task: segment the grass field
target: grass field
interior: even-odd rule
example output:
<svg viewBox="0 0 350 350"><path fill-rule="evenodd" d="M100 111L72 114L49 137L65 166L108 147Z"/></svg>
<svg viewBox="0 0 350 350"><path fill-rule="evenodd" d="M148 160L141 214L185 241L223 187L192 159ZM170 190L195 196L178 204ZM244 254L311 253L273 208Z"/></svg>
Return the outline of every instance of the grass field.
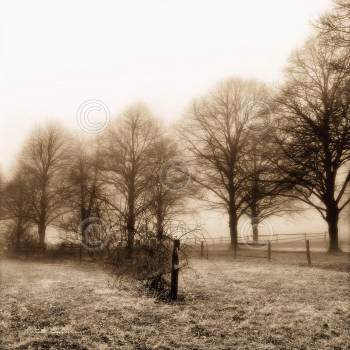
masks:
<svg viewBox="0 0 350 350"><path fill-rule="evenodd" d="M115 279L93 264L78 265L74 263L55 264L4 259L1 263L1 310L0 327L1 349L197 349L350 349L348 321L350 317L349 303L350 299L349 273L341 266L349 260L345 255L333 262L323 264L328 268L300 266L255 260L227 259L206 260L192 259L190 268L181 274L180 282L184 300L171 304L164 303L146 295L137 283L128 279Z"/></svg>

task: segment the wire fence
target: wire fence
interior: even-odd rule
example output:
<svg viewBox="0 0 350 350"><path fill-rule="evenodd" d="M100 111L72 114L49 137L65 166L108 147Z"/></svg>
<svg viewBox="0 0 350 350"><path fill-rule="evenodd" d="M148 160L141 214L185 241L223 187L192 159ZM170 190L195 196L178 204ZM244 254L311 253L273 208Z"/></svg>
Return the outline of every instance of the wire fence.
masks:
<svg viewBox="0 0 350 350"><path fill-rule="evenodd" d="M265 243L269 241L272 243L285 242L290 242L310 240L317 240L321 241L328 242L328 237L327 232L317 233L308 233L292 233L276 234L272 235L268 234L262 234L258 236L258 240L255 241L249 237L239 237L237 242L241 245L252 243ZM199 245L203 241L209 246L224 244L230 244L232 239L228 236L204 236L202 237L186 237L181 240L188 245Z"/></svg>
<svg viewBox="0 0 350 350"><path fill-rule="evenodd" d="M194 257L199 257L209 259L211 258L228 256L241 259L246 258L265 259L269 261L284 260L292 262L306 262L311 266L311 253L322 253L327 251L329 242L327 232L306 233L280 234L268 235L260 234L257 240L253 240L252 237L239 237L238 242L237 250L233 250L229 236L206 237L185 237L182 241L182 245L188 250L190 255Z"/></svg>
<svg viewBox="0 0 350 350"><path fill-rule="evenodd" d="M305 233L270 235L259 235L258 240L254 240L249 237L238 237L238 246L242 249L255 248L267 246L269 241L273 250L294 250L303 249L306 239L314 243L313 249L320 250L326 249L328 245L328 234L324 232L322 233ZM231 238L228 236L222 236L212 237L204 236L202 237L186 237L181 241L185 244L194 248L199 248L202 244L210 250L225 249L229 249L231 246Z"/></svg>
<svg viewBox="0 0 350 350"><path fill-rule="evenodd" d="M180 237L181 251L189 258L199 258L211 260L222 257L229 258L247 259L251 258L271 261L293 263L307 263L311 265L311 259L315 259L316 255L324 254L328 249L329 241L327 232L304 233L276 234L270 235L264 234L258 235L258 240L254 241L251 237L247 237L239 236L237 251L233 250L230 236L211 236L203 231L199 231L192 235ZM81 244L72 245L72 244L63 243L58 247L48 248L45 255L54 258L72 258L79 261L94 261L104 259L109 256L109 249L104 249L100 251L91 251L87 249ZM37 250L32 251L27 247L22 247L16 252L28 257L32 256ZM154 239L150 239L143 242L136 240L135 245L136 249L139 245L146 245L155 246ZM349 244L344 251L350 251Z"/></svg>

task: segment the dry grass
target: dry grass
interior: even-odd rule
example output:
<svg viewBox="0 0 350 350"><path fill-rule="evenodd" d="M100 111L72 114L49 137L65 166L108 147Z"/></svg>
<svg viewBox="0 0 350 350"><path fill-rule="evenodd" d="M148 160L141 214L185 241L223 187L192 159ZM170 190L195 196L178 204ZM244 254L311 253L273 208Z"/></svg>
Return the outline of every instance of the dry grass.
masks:
<svg viewBox="0 0 350 350"><path fill-rule="evenodd" d="M2 261L1 301L1 349L349 349L350 340L348 328L350 291L348 272L344 271L266 262L257 260L233 261L229 259L209 260L194 259L191 263L192 267L181 275L181 286L186 300L172 304L165 304L145 295L133 281L127 279L115 281L108 275L92 264L81 265L65 265L9 260Z"/></svg>

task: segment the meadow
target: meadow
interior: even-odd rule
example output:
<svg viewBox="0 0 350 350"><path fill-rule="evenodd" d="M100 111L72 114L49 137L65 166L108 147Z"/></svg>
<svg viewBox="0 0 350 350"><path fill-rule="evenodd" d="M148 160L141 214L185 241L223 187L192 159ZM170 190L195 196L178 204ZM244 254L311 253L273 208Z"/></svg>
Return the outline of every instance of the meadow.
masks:
<svg viewBox="0 0 350 350"><path fill-rule="evenodd" d="M288 264L289 259L269 262L265 260L222 257L210 259L191 259L189 267L183 270L180 276L180 300L170 303L161 301L149 294L140 283L126 277L115 278L97 264L89 263L64 262L58 263L8 259L1 261L1 294L0 349L7 349L229 349L349 349L350 339L348 322L350 318L349 255L333 257L318 255L318 265L310 268L304 264Z"/></svg>

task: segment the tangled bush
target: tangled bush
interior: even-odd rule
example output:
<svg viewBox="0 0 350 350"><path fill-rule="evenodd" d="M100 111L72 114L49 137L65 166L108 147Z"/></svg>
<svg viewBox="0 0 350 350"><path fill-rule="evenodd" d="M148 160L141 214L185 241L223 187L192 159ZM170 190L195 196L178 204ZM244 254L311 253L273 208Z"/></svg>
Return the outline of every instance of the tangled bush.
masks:
<svg viewBox="0 0 350 350"><path fill-rule="evenodd" d="M36 252L38 246L38 242L37 238L34 233L27 229L23 229L19 230L16 226L9 225L7 228L6 243L7 250L9 254L15 254L17 255L22 253L27 255Z"/></svg>
<svg viewBox="0 0 350 350"><path fill-rule="evenodd" d="M130 254L126 247L122 246L115 247L110 254L110 262L112 265L113 272L115 275L128 274L137 279L142 280L146 279L159 274L163 274L170 270L171 262L171 241L158 241L152 240L143 242L135 246L130 256Z"/></svg>
<svg viewBox="0 0 350 350"><path fill-rule="evenodd" d="M119 277L124 275L128 275L139 281L155 296L162 299L167 299L169 295L170 285L171 262L172 258L173 240L169 238L165 238L161 240L152 239L143 241L135 245L131 257L126 247L121 246L114 248L111 255L111 259L109 263L112 267L112 272L115 277Z"/></svg>

